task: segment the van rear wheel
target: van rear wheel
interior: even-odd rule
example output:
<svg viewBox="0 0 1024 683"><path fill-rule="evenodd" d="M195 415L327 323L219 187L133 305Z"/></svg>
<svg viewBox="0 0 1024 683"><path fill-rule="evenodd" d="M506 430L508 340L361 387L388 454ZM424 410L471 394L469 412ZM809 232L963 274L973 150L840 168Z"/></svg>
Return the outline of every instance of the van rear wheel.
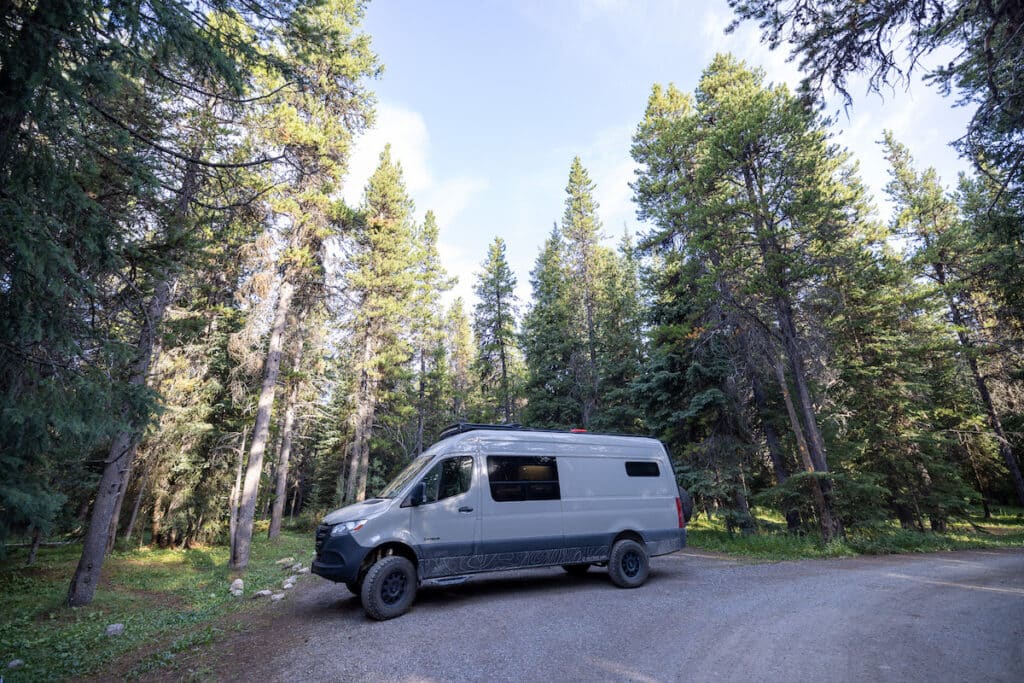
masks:
<svg viewBox="0 0 1024 683"><path fill-rule="evenodd" d="M367 572L360 591L361 602L367 614L373 619L384 620L400 616L410 609L417 590L417 577L415 568L409 560L401 556L393 555L381 558Z"/></svg>
<svg viewBox="0 0 1024 683"><path fill-rule="evenodd" d="M576 563L574 564L566 564L562 565L563 570L573 576L582 576L586 574L591 566L590 563Z"/></svg>
<svg viewBox="0 0 1024 683"><path fill-rule="evenodd" d="M609 575L612 582L617 586L624 588L634 588L643 584L647 579L649 572L649 561L644 546L636 541L629 539L621 539L614 544L611 551L608 564Z"/></svg>

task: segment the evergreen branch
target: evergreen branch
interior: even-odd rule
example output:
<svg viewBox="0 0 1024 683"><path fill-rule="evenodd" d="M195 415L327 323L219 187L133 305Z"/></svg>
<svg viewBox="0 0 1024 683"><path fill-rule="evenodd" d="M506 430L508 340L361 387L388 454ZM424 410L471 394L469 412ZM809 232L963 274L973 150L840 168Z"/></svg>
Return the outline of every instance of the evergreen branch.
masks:
<svg viewBox="0 0 1024 683"><path fill-rule="evenodd" d="M89 104L91 108L112 124L123 130L133 137L155 150L187 163L193 163L207 168L224 169L239 169L248 168L270 164L286 158L284 154L273 157L265 157L251 161L243 162L213 162L186 155L162 145L145 135L135 130L99 106L94 100L90 100Z"/></svg>

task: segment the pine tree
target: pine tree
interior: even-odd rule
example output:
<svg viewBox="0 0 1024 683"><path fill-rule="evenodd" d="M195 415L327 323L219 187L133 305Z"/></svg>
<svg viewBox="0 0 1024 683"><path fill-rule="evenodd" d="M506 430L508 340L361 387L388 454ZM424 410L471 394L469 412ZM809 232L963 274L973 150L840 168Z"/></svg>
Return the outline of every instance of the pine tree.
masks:
<svg viewBox="0 0 1024 683"><path fill-rule="evenodd" d="M477 347L470 320L465 312L465 304L461 298L457 298L449 308L444 321L445 338L444 342L450 378L450 390L448 414L452 421L477 421L475 417L478 405L482 402L479 396L480 383L476 381L475 367L477 367L476 352ZM487 420L481 417L479 421Z"/></svg>
<svg viewBox="0 0 1024 683"><path fill-rule="evenodd" d="M408 306L417 286L413 259L412 220L413 203L406 192L400 164L392 160L390 146L386 146L380 157L379 165L367 183L363 205L359 213L348 220L355 252L352 256L353 269L348 278L348 286L355 299L351 328L357 354L354 360L355 379L352 426L353 437L349 459L346 489L346 501L364 500L370 469L370 447L377 409L387 388L394 386L394 371L406 365L411 355L408 342L403 333L408 319Z"/></svg>
<svg viewBox="0 0 1024 683"><path fill-rule="evenodd" d="M275 310L267 346L263 376L241 497L232 568L243 569L247 566L259 484L269 433L286 323L290 315L304 316L323 297L323 245L334 229L334 194L344 176L352 134L368 123L371 100L360 81L380 71L365 36L356 32L364 9L354 0L333 0L304 8L291 23L291 29L280 37L280 58L291 57L295 74L316 88L286 88L287 80L282 74L271 74L263 85L267 92L281 92L265 113L266 144L281 150L280 172L292 175L293 186L270 196L269 203L273 222L281 222L288 227L277 265L280 276Z"/></svg>
<svg viewBox="0 0 1024 683"><path fill-rule="evenodd" d="M599 409L598 401L601 391L601 378L598 365L599 341L598 318L602 303L600 299L601 285L607 268L608 254L599 244L602 237L600 220L597 215L598 204L593 199L594 185L577 155L573 160L566 189L565 209L561 226L561 234L565 244L564 259L568 281L568 309L572 319L567 331L575 340L571 361L572 371L575 376L575 393L580 404L580 420L583 428L590 428L591 421Z"/></svg>
<svg viewBox="0 0 1024 683"><path fill-rule="evenodd" d="M527 373L524 395L526 402L523 417L524 423L537 427L568 428L579 425L581 420L580 404L572 397L576 379L572 371L575 346L570 310L568 270L564 260L566 247L557 225L545 243L531 275L533 305L524 317L521 341Z"/></svg>
<svg viewBox="0 0 1024 683"><path fill-rule="evenodd" d="M640 295L639 266L631 236L627 233L623 237L618 253L612 260L600 283L602 303L596 315L596 326L599 332L598 347L598 373L600 377L599 409L593 420L594 428L603 431L642 432L642 413L633 403L633 384L638 377L643 359L641 331L643 310Z"/></svg>
<svg viewBox="0 0 1024 683"><path fill-rule="evenodd" d="M476 373L479 379L484 403L489 407L487 420L513 422L514 391L513 358L516 353L516 319L518 302L515 293L516 279L509 266L505 254L505 242L497 236L489 247L487 257L482 266L482 271L476 275L474 291L480 301L474 306L473 321L473 331L477 342Z"/></svg>
<svg viewBox="0 0 1024 683"><path fill-rule="evenodd" d="M967 274L972 268L971 258L977 248L977 241L968 224L961 219L956 203L942 189L932 168L919 175L913 167L909 151L887 132L885 138L887 155L892 167L892 180L886 188L898 208L896 226L902 236L911 241L916 250L911 258L921 274L934 281L936 294L943 300L970 376L1008 472L1018 501L1024 506L1024 482L1017 456L1002 424L1002 419L993 399L988 380L980 365L987 335L985 320Z"/></svg>
<svg viewBox="0 0 1024 683"><path fill-rule="evenodd" d="M415 451L417 455L424 450L424 436L428 423L436 426L439 410L438 402L444 381L443 350L439 353L441 342L441 296L453 286L456 280L449 277L441 264L437 245L439 231L433 211L427 211L423 224L413 237L417 251L415 255L417 282L412 314L412 329L416 382L416 426Z"/></svg>
<svg viewBox="0 0 1024 683"><path fill-rule="evenodd" d="M786 363L784 383L793 382L793 403L799 418L790 421L794 431L806 433L807 453L828 505L831 487L826 444L814 398L806 328L817 319L804 303L816 282L842 255L835 250L862 219L865 207L849 177L844 157L826 144L824 123L783 87L766 88L762 73L750 70L729 56L718 56L704 73L693 101L670 88L653 92L648 117L638 130L633 155L648 167L635 187L645 215L654 218L659 229L645 241L654 248L680 251L704 264L697 276L702 297L718 302L725 312L772 334ZM820 509L824 538L842 532L828 509Z"/></svg>

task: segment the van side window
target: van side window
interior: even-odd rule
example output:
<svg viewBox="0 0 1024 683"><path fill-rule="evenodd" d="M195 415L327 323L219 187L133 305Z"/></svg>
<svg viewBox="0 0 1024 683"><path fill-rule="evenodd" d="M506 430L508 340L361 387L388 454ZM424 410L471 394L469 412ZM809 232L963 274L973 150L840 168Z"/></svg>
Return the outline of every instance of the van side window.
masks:
<svg viewBox="0 0 1024 683"><path fill-rule="evenodd" d="M426 474L422 480L426 488L426 496L423 503L430 503L464 493L470 489L472 478L473 458L468 456L462 456L446 459L437 464Z"/></svg>
<svg viewBox="0 0 1024 683"><path fill-rule="evenodd" d="M488 474L492 499L497 502L509 502L534 500L560 500L560 494L556 458L548 456L537 457L519 456L487 456Z"/></svg>
<svg viewBox="0 0 1024 683"><path fill-rule="evenodd" d="M656 477L660 476L659 466L657 462L633 462L627 461L625 464L626 474L631 477Z"/></svg>

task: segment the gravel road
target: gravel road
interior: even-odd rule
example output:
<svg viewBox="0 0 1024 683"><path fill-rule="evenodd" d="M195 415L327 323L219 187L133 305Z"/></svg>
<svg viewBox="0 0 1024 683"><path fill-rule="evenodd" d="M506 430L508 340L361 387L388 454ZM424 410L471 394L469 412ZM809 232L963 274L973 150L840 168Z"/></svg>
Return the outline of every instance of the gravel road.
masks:
<svg viewBox="0 0 1024 683"><path fill-rule="evenodd" d="M216 675L240 680L423 681L594 681L754 680L763 681L1024 681L1024 551L985 551L761 564L748 564L690 550L653 560L650 580L638 590L613 588L604 570L594 568L586 577L574 578L557 569L478 576L457 587L423 587L410 614L384 623L365 618L358 600L341 586L309 576L290 594L269 626L246 636L246 652L233 652L233 664Z"/></svg>

